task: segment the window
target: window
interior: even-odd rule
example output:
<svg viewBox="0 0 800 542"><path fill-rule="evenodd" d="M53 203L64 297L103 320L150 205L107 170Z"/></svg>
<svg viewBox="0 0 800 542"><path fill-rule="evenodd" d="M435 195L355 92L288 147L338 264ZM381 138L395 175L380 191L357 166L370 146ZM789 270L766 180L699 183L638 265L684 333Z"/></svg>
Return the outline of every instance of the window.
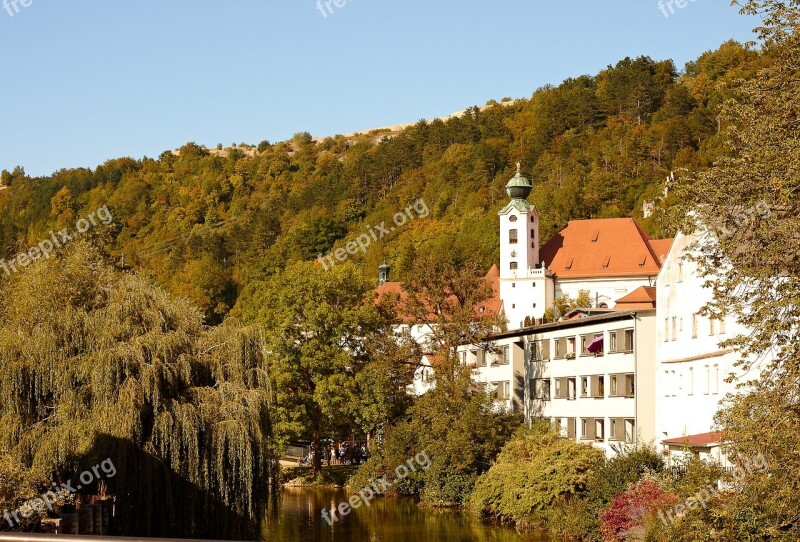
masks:
<svg viewBox="0 0 800 542"><path fill-rule="evenodd" d="M491 365L506 365L510 363L510 346L506 345L506 346L501 347L499 352L495 356L494 363Z"/></svg>
<svg viewBox="0 0 800 542"><path fill-rule="evenodd" d="M554 379L554 397L558 399L565 398L563 394L565 383L565 379L559 378Z"/></svg>
<svg viewBox="0 0 800 542"><path fill-rule="evenodd" d="M714 364L713 369L713 377L712 394L717 395L719 392L719 368L718 364Z"/></svg>
<svg viewBox="0 0 800 542"><path fill-rule="evenodd" d="M535 239L536 235L536 231L533 229L530 230L530 235L531 239Z"/></svg>
<svg viewBox="0 0 800 542"><path fill-rule="evenodd" d="M572 417L574 418L567 418L567 437L569 438L573 438L573 440L576 436L576 418Z"/></svg>
<svg viewBox="0 0 800 542"><path fill-rule="evenodd" d="M624 334L625 344L624 342L625 348L625 352L631 353L634 349L634 329L629 329L625 330Z"/></svg>
<svg viewBox="0 0 800 542"><path fill-rule="evenodd" d="M594 437L596 441L605 441L605 430L604 432L605 426L604 419L600 418L595 420L595 433Z"/></svg>
<svg viewBox="0 0 800 542"><path fill-rule="evenodd" d="M574 359L576 352L576 341L575 337L568 337L567 340L567 346L566 357L569 359Z"/></svg>
<svg viewBox="0 0 800 542"><path fill-rule="evenodd" d="M581 356L596 356L598 357L603 355L602 347L603 343L599 344L600 349L595 348L596 352L594 354L587 349L595 340L602 341L603 339L603 333L598 334L592 333L593 334L582 335L580 338Z"/></svg>
<svg viewBox="0 0 800 542"><path fill-rule="evenodd" d="M518 219L519 218L515 215L511 215L509 218L509 222L516 222Z"/></svg>
<svg viewBox="0 0 800 542"><path fill-rule="evenodd" d="M670 339L669 318L665 318L664 321L664 342L668 342Z"/></svg>
<svg viewBox="0 0 800 542"><path fill-rule="evenodd" d="M692 317L692 338L697 338L698 332L698 317L695 313Z"/></svg>
<svg viewBox="0 0 800 542"><path fill-rule="evenodd" d="M589 397L589 377L581 377L581 397Z"/></svg>
<svg viewBox="0 0 800 542"><path fill-rule="evenodd" d="M715 321L713 318L709 318L709 336L711 336L715 335Z"/></svg>
<svg viewBox="0 0 800 542"><path fill-rule="evenodd" d="M609 439L612 440L618 440L617 435L617 419L615 418L610 418L609 423Z"/></svg>
<svg viewBox="0 0 800 542"><path fill-rule="evenodd" d="M530 356L532 361L542 361L550 359L550 354L549 349L550 345L550 341L545 339L546 340L534 341L530 343Z"/></svg>
<svg viewBox="0 0 800 542"><path fill-rule="evenodd" d="M677 317L672 316L672 339L673 341L677 340Z"/></svg>
<svg viewBox="0 0 800 542"><path fill-rule="evenodd" d="M513 270L517 270L518 268L518 264L516 261L512 261L511 263L510 261L510 269Z"/></svg>
<svg viewBox="0 0 800 542"><path fill-rule="evenodd" d="M725 334L726 332L726 321L724 317L723 318L719 320L719 333L721 334Z"/></svg>
<svg viewBox="0 0 800 542"><path fill-rule="evenodd" d="M611 332L609 335L609 352L611 353L615 353L618 351L617 344L617 336L616 332Z"/></svg>
<svg viewBox="0 0 800 542"><path fill-rule="evenodd" d="M581 438L587 440L594 440L596 437L596 433L597 427L595 418L581 418Z"/></svg>
<svg viewBox="0 0 800 542"><path fill-rule="evenodd" d="M625 429L624 438L625 442L630 443L634 443L636 434L635 431L635 419L625 419L624 422Z"/></svg>
<svg viewBox="0 0 800 542"><path fill-rule="evenodd" d="M610 391L609 395L610 397L614 397L618 396L618 379L619 379L618 375L611 375L610 378Z"/></svg>
<svg viewBox="0 0 800 542"><path fill-rule="evenodd" d="M494 395L494 399L498 401L506 401L510 399L510 381L501 381L499 382L494 382L491 384L495 387Z"/></svg>
<svg viewBox="0 0 800 542"><path fill-rule="evenodd" d="M679 262L678 267L678 283L682 283L684 279L684 271L683 264Z"/></svg>
<svg viewBox="0 0 800 542"><path fill-rule="evenodd" d="M681 316L679 319L679 331L682 332L683 332L683 319Z"/></svg>
<svg viewBox="0 0 800 542"><path fill-rule="evenodd" d="M551 394L550 379L532 379L530 382L530 391L532 399L543 401L551 401Z"/></svg>
<svg viewBox="0 0 800 542"><path fill-rule="evenodd" d="M555 340L555 348L556 346L555 355L555 359L561 359L565 358L568 352L567 347L567 338L560 338Z"/></svg>
<svg viewBox="0 0 800 542"><path fill-rule="evenodd" d="M704 394L709 396L710 388L710 369L708 365L705 365L705 390Z"/></svg>
<svg viewBox="0 0 800 542"><path fill-rule="evenodd" d="M605 397L605 377L602 375L593 377L592 387L593 397L601 399Z"/></svg>
<svg viewBox="0 0 800 542"><path fill-rule="evenodd" d="M664 396L669 398L670 394L670 389L671 385L670 376L670 372L668 371L664 371L664 375L663 379L664 385Z"/></svg>
<svg viewBox="0 0 800 542"><path fill-rule="evenodd" d="M518 230L516 229L510 229L509 232L509 244L517 244L518 242Z"/></svg>
<svg viewBox="0 0 800 542"><path fill-rule="evenodd" d="M694 369L695 368L691 367L688 372L688 395L693 396L694 394Z"/></svg>
<svg viewBox="0 0 800 542"><path fill-rule="evenodd" d="M531 223L535 223L535 217L533 216L532 215L530 219Z"/></svg>
<svg viewBox="0 0 800 542"><path fill-rule="evenodd" d="M567 400L576 400L576 377L572 377L567 379Z"/></svg>
<svg viewBox="0 0 800 542"><path fill-rule="evenodd" d="M635 376L632 374L626 374L625 377L625 393L626 397L635 397Z"/></svg>

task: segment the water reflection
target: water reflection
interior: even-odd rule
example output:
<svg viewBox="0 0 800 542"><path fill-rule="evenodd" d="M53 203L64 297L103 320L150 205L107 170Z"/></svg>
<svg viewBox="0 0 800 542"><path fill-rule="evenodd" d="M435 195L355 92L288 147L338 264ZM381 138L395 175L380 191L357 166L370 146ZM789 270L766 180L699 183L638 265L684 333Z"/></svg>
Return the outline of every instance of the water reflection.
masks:
<svg viewBox="0 0 800 542"><path fill-rule="evenodd" d="M266 522L262 538L268 542L425 542L435 540L473 542L551 542L552 539L536 534L518 534L512 529L484 524L470 515L458 512L421 509L410 499L377 499L368 507L362 506L330 526L321 516L321 510L334 508L347 499L347 494L340 490L298 489L285 489L280 502L274 504Z"/></svg>

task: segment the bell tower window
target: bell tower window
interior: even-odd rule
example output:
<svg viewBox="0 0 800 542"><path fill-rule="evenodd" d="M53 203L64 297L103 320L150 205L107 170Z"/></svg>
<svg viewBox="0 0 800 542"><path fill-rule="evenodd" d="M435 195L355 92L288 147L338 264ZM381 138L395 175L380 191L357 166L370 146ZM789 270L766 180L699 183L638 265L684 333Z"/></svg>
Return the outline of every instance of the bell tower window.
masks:
<svg viewBox="0 0 800 542"><path fill-rule="evenodd" d="M509 231L509 244L517 244L518 242L518 230L516 229L512 229L510 230Z"/></svg>

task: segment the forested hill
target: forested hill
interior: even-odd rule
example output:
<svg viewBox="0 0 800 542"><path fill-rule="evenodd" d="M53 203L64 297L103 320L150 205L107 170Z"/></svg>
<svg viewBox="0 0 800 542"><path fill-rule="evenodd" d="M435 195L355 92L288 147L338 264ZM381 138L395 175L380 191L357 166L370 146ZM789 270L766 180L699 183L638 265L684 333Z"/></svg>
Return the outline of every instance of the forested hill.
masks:
<svg viewBox="0 0 800 542"><path fill-rule="evenodd" d="M305 132L288 141L210 151L191 143L153 159L114 158L95 169L62 170L49 177L28 178L21 167L1 175L8 188L0 192L0 245L9 257L48 238L50 230L65 228L106 204L115 220L98 238L117 264L152 277L169 290L189 298L203 308L210 323L217 322L239 302L243 306L264 278L295 261L314 258L379 224L421 198L431 210L426 220L414 220L370 245L366 253L351 257L372 277L384 257L393 267L393 279L401 279L425 251L477 260L487 269L498 257L497 211L507 202L503 187L514 172L514 162L521 161L524 174L534 182L533 201L541 212L544 240L570 219L626 216L641 217L642 202L656 199L670 170L706 168L721 152L724 127L717 122L720 104L733 95L739 80L749 78L770 59L731 41L688 64L680 74L672 62L629 57L593 76L583 76L537 90L530 98L470 109L461 117L418 123L398 132L374 132L315 140ZM650 234L670 235L653 219L641 221Z"/></svg>

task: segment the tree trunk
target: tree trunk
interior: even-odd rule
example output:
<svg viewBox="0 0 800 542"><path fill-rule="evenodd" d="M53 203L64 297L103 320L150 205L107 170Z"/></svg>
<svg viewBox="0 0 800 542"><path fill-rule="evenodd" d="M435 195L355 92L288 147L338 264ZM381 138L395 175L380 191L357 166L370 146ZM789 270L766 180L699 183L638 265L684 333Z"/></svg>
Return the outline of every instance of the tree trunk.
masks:
<svg viewBox="0 0 800 542"><path fill-rule="evenodd" d="M312 475L315 476L321 472L322 462L321 435L318 422L315 422L314 433L313 431L312 454L313 458L312 463Z"/></svg>

